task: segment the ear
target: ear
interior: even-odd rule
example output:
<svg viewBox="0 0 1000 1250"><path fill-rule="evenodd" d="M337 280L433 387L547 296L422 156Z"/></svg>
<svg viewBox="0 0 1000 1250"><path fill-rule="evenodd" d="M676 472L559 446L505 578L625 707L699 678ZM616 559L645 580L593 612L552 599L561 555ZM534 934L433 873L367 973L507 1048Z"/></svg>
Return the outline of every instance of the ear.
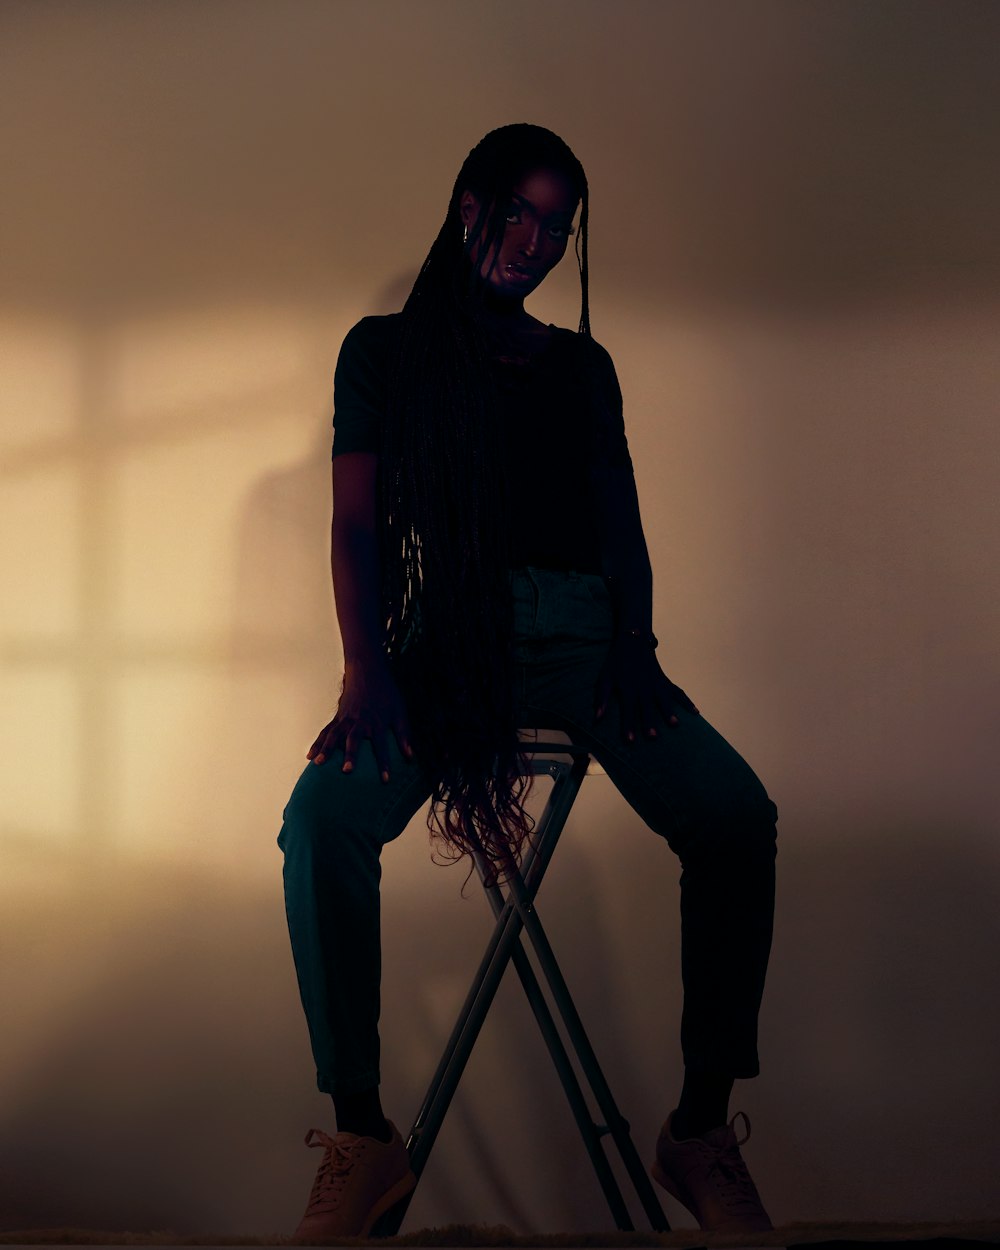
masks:
<svg viewBox="0 0 1000 1250"><path fill-rule="evenodd" d="M461 195L459 205L459 210L462 222L467 227L472 228L478 216L480 205L479 199L469 190L464 190Z"/></svg>

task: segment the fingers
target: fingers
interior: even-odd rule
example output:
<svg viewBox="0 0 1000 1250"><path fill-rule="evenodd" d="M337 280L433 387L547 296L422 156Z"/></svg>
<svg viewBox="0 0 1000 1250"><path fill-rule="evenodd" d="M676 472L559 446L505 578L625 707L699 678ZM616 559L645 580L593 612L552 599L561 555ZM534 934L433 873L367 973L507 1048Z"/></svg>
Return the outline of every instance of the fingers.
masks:
<svg viewBox="0 0 1000 1250"><path fill-rule="evenodd" d="M621 701L621 730L623 739L630 744L636 740L640 732L648 739L657 739L658 702L653 692L648 690L641 690L631 695L619 690ZM678 724L677 719L667 707L663 709L664 717L670 725Z"/></svg>
<svg viewBox="0 0 1000 1250"><path fill-rule="evenodd" d="M337 744L340 732L336 718L322 730L307 753L307 758L317 765L323 764Z"/></svg>
<svg viewBox="0 0 1000 1250"><path fill-rule="evenodd" d="M399 722L394 726L394 730L399 748L401 752L407 760L412 760L414 756L414 750L411 741L410 731L408 725L404 722Z"/></svg>
<svg viewBox="0 0 1000 1250"><path fill-rule="evenodd" d="M349 773L353 771L355 758L360 744L357 730L357 726L353 726L349 731L344 742L344 760L342 766L341 771L345 773Z"/></svg>
<svg viewBox="0 0 1000 1250"><path fill-rule="evenodd" d="M350 727L332 722L320 734L307 752L307 757L314 765L320 765L327 761L338 747L343 746L344 757L340 771L348 774L354 771L359 750L365 738L370 738L379 776L384 783L390 780L391 753L389 749L387 729L365 726L356 723ZM394 729L400 752L408 762L415 757L408 725L401 724Z"/></svg>
<svg viewBox="0 0 1000 1250"><path fill-rule="evenodd" d="M620 703L621 713L621 729L622 735L626 742L631 743L635 741L636 733L635 727L638 722L638 699L623 696Z"/></svg>
<svg viewBox="0 0 1000 1250"><path fill-rule="evenodd" d="M372 730L371 741L379 775L383 783L387 783L390 779L389 766L389 755L386 730L382 729Z"/></svg>
<svg viewBox="0 0 1000 1250"><path fill-rule="evenodd" d="M657 701L660 712L669 727L674 727L678 725L679 721L674 709L672 695L673 686L668 679L666 684L668 688L665 690L661 689Z"/></svg>
<svg viewBox="0 0 1000 1250"><path fill-rule="evenodd" d="M680 701L682 705L695 714L701 715L699 710L693 702L681 688L673 683L671 683L672 690L676 698Z"/></svg>
<svg viewBox="0 0 1000 1250"><path fill-rule="evenodd" d="M312 759L316 753L322 749L322 745L334 722L329 722L320 732L307 752L307 758Z"/></svg>
<svg viewBox="0 0 1000 1250"><path fill-rule="evenodd" d="M680 723L670 702L668 701L661 701L659 705L660 712L664 720L669 728L674 728Z"/></svg>
<svg viewBox="0 0 1000 1250"><path fill-rule="evenodd" d="M644 727L644 733L647 738L657 738L657 732L655 727L656 711L655 703L651 696L647 695L641 699L639 723Z"/></svg>
<svg viewBox="0 0 1000 1250"><path fill-rule="evenodd" d="M698 709L682 689L669 679L661 670L661 680L657 687L655 700L664 718L671 727L676 726L679 721L674 709L678 703L687 710L695 714L700 714Z"/></svg>
<svg viewBox="0 0 1000 1250"><path fill-rule="evenodd" d="M595 694L595 720L600 720L605 715L611 697L612 689L616 689L619 702L620 718L620 728L623 739L629 743L635 742L638 732L638 726L642 726L647 737L656 738L654 702L647 696L628 692L619 685L615 687L611 680L602 677L598 682Z"/></svg>
<svg viewBox="0 0 1000 1250"><path fill-rule="evenodd" d="M677 702L697 714L698 710L682 691L666 678L663 688L654 691L631 694L618 686L615 691L620 707L620 730L622 738L628 744L634 743L641 732L646 739L654 740L659 736L657 727L662 721L672 728L680 724L675 709ZM598 721L606 710L611 696L606 694L603 705L599 701L595 717Z"/></svg>

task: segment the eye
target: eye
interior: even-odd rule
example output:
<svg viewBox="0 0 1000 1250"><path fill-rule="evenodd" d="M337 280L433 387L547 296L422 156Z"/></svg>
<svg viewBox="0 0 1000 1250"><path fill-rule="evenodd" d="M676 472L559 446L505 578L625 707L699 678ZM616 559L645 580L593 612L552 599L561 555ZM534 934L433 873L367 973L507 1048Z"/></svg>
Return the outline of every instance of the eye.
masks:
<svg viewBox="0 0 1000 1250"><path fill-rule="evenodd" d="M572 236L576 233L576 228L572 226L555 226L550 228L550 234L558 240Z"/></svg>
<svg viewBox="0 0 1000 1250"><path fill-rule="evenodd" d="M506 222L513 224L519 224L520 215L520 211L516 206L509 209L506 215Z"/></svg>

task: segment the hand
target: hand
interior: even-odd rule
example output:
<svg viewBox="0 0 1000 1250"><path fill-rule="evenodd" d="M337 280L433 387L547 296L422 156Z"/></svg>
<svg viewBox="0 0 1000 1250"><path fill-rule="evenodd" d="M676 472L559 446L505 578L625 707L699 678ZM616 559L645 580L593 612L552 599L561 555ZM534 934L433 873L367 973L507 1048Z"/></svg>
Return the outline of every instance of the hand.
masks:
<svg viewBox="0 0 1000 1250"><path fill-rule="evenodd" d="M679 703L695 714L701 713L684 691L662 672L653 650L626 634L615 638L597 683L595 701L595 719L600 720L612 695L617 694L621 710L621 730L626 741L633 742L640 725L648 738L656 738L655 720L658 711L671 727L679 723L671 704Z"/></svg>
<svg viewBox="0 0 1000 1250"><path fill-rule="evenodd" d="M373 664L349 670L345 675L337 712L334 718L320 733L307 753L307 758L317 765L322 764L335 749L342 746L344 750L343 772L351 773L358 752L365 738L370 738L377 766L383 782L389 782L388 731L394 732L401 752L408 760L413 758L410 728L402 695L388 668L382 664Z"/></svg>

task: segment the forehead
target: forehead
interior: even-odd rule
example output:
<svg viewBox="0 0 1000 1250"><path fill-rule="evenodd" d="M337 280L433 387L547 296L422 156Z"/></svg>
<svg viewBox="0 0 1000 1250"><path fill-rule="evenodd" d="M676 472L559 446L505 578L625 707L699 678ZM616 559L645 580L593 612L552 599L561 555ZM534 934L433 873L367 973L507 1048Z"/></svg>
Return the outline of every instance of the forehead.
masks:
<svg viewBox="0 0 1000 1250"><path fill-rule="evenodd" d="M511 191L515 196L528 202L540 215L571 215L575 212L579 199L572 182L566 174L556 169L541 167L532 170L515 180Z"/></svg>

